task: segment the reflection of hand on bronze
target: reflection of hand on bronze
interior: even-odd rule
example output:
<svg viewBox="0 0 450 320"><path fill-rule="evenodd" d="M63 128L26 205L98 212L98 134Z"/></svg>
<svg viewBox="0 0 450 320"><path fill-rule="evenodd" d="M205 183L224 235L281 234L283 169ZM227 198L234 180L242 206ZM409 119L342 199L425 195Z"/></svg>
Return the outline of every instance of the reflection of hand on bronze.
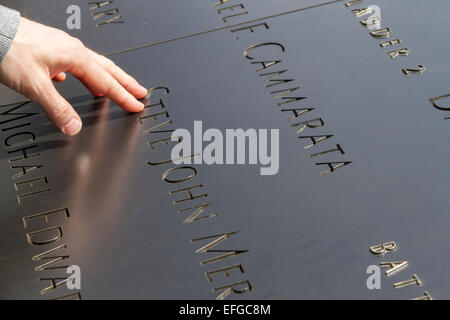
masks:
<svg viewBox="0 0 450 320"><path fill-rule="evenodd" d="M72 37L60 30L42 25L21 17L17 31L3 60L0 64L0 82L40 104L51 121L64 133L68 135L75 135L80 131L82 126L80 117L72 107L56 90L51 80L59 82L66 80L65 72L69 72L76 77L96 96L107 96L124 109L130 112L138 112L143 110L144 105L136 99L144 97L148 91L137 82L137 81L118 67L110 60L85 47L81 41ZM6 27L0 22L0 40L4 39L1 28ZM0 16L3 9L10 10L0 6ZM14 27L6 26L11 32Z"/></svg>

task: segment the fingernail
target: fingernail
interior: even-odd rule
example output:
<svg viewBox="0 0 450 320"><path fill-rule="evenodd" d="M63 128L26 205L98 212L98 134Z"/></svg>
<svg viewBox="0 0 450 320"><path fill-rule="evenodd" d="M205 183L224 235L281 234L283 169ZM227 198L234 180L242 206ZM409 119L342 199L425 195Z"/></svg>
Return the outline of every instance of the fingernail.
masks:
<svg viewBox="0 0 450 320"><path fill-rule="evenodd" d="M82 124L80 120L76 118L72 118L63 128L62 130L64 134L71 136L75 135L80 132L81 128L82 128Z"/></svg>

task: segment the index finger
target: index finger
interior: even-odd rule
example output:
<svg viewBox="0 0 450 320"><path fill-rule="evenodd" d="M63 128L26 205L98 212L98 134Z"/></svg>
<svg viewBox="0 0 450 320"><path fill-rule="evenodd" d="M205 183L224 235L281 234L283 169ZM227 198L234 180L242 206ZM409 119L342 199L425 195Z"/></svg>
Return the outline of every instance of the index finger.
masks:
<svg viewBox="0 0 450 320"><path fill-rule="evenodd" d="M140 99L145 97L147 93L147 89L139 84L135 79L124 71L111 60L89 49L88 50L91 55L92 55L99 65L100 65L108 72L129 92L135 96L135 98Z"/></svg>
<svg viewBox="0 0 450 320"><path fill-rule="evenodd" d="M76 60L69 71L93 91L103 94L112 100L121 107L130 112L138 112L142 111L144 107L143 103L140 102L129 92L109 73L101 66L98 63L91 54L88 53L81 59Z"/></svg>

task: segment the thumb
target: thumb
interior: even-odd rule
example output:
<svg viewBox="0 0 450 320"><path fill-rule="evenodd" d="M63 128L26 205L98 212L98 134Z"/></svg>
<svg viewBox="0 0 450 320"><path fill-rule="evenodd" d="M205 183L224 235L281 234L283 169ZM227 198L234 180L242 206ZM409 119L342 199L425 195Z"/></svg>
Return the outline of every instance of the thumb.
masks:
<svg viewBox="0 0 450 320"><path fill-rule="evenodd" d="M41 82L41 85L35 94L35 97L30 97L41 105L47 116L56 127L58 127L61 132L67 135L73 136L80 132L82 125L80 117L69 103L57 91L50 79L46 79Z"/></svg>

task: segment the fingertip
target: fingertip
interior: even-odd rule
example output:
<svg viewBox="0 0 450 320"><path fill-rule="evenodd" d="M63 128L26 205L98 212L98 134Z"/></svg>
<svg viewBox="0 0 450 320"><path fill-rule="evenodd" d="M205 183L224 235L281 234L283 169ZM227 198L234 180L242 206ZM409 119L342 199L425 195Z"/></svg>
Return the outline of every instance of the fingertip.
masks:
<svg viewBox="0 0 450 320"><path fill-rule="evenodd" d="M63 82L65 81L67 76L66 75L63 71L62 73L60 73L55 76L54 76L52 80L58 82Z"/></svg>
<svg viewBox="0 0 450 320"><path fill-rule="evenodd" d="M144 104L142 102L135 100L135 103L134 101L133 106L131 110L133 110L130 112L140 112L144 110Z"/></svg>
<svg viewBox="0 0 450 320"><path fill-rule="evenodd" d="M143 111L144 107L144 104L136 99L131 95L125 100L120 101L122 102L115 101L118 106L119 106L126 111L132 113L137 113Z"/></svg>
<svg viewBox="0 0 450 320"><path fill-rule="evenodd" d="M138 87L136 91L135 97L138 99L140 99L145 98L148 92L148 90L144 87L142 85L138 84Z"/></svg>
<svg viewBox="0 0 450 320"><path fill-rule="evenodd" d="M126 86L126 84L124 87L134 98L139 99L143 99L147 96L148 90L137 82L138 81L134 80L133 83L135 84Z"/></svg>
<svg viewBox="0 0 450 320"><path fill-rule="evenodd" d="M142 112L144 108L144 104L140 101L136 99L133 95L126 91L123 93L126 94L127 98L117 104L123 109L129 112L133 113Z"/></svg>
<svg viewBox="0 0 450 320"><path fill-rule="evenodd" d="M62 127L61 131L66 135L71 136L77 135L81 130L82 128L82 123L80 119L74 117Z"/></svg>

